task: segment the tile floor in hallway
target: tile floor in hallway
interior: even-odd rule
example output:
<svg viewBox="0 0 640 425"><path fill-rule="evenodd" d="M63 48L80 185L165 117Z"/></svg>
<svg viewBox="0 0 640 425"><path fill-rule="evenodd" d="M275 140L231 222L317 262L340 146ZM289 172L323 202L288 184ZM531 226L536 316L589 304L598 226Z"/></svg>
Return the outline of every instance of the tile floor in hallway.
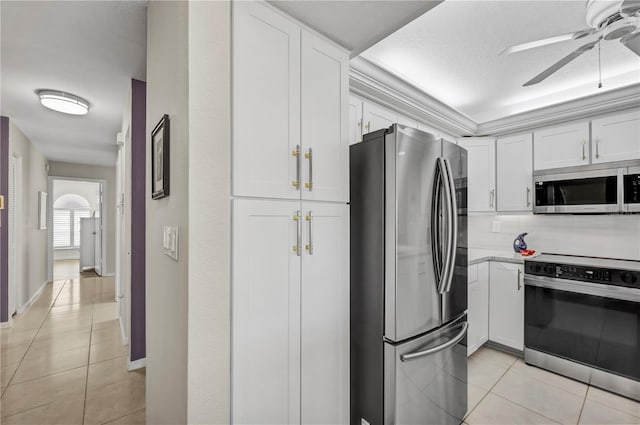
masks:
<svg viewBox="0 0 640 425"><path fill-rule="evenodd" d="M1 368L0 372L2 393L0 401L1 424L143 424L145 420L145 370L128 372L126 368L127 347L122 345L114 298L114 278L83 277L58 281L46 285L42 293L22 315L16 316L12 326L0 330Z"/></svg>
<svg viewBox="0 0 640 425"><path fill-rule="evenodd" d="M522 359L509 354L486 347L482 347L469 358L468 370L469 375L468 398L469 412L464 422L470 425L483 424L499 425L530 424L590 424L597 425L614 424L618 425L627 424L640 425L640 403L634 401L526 364Z"/></svg>

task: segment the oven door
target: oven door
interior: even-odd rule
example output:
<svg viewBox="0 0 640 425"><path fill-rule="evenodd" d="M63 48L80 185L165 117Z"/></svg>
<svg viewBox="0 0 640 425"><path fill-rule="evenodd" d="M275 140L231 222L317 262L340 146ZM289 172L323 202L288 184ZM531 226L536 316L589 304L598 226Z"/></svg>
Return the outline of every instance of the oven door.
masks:
<svg viewBox="0 0 640 425"><path fill-rule="evenodd" d="M624 169L604 169L606 170L583 171L579 172L548 175L538 175L534 177L534 213L540 214L549 213L610 213L622 211L622 181Z"/></svg>
<svg viewBox="0 0 640 425"><path fill-rule="evenodd" d="M608 372L638 381L640 377L640 309L640 289L614 286L529 275L525 275L525 347L531 349L577 362Z"/></svg>

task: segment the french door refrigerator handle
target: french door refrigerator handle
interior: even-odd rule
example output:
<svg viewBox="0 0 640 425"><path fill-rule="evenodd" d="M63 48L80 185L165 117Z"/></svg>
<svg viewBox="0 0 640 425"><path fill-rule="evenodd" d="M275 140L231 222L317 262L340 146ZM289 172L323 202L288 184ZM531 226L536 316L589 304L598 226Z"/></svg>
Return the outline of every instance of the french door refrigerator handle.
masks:
<svg viewBox="0 0 640 425"><path fill-rule="evenodd" d="M416 359L422 357L437 353L451 347L455 345L464 338L468 329L468 322L464 322L462 325L462 328L458 335L453 338L445 343L441 344L441 345L416 352L405 354L400 356L401 361L404 362Z"/></svg>
<svg viewBox="0 0 640 425"><path fill-rule="evenodd" d="M440 216L443 181L443 169L439 158L436 163L436 171L434 179L434 183L432 199L431 224L431 242L435 277L436 277L438 293L442 293L442 289L444 282L443 254L444 250L442 245L442 236L441 232L442 220Z"/></svg>
<svg viewBox="0 0 640 425"><path fill-rule="evenodd" d="M447 261L448 267L445 271L446 275L446 287L442 293L450 291L453 279L455 268L455 257L457 249L457 233L458 221L455 184L451 167L448 160L444 159L444 169L447 182L448 195L447 199L449 204L448 207L448 217L449 223L447 227L448 231L448 248Z"/></svg>

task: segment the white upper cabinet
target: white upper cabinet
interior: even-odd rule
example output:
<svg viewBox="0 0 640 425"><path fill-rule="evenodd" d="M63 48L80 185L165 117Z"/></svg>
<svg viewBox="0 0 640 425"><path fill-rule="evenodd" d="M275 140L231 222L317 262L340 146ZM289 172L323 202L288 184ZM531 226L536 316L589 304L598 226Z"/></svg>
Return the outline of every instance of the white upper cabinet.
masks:
<svg viewBox="0 0 640 425"><path fill-rule="evenodd" d="M532 211L532 195L533 147L532 137L531 133L498 139L496 143L497 155L497 211Z"/></svg>
<svg viewBox="0 0 640 425"><path fill-rule="evenodd" d="M302 224L303 241L301 307L301 424L349 424L349 361L350 349L349 326L349 242L349 208L346 204L302 202L303 217Z"/></svg>
<svg viewBox="0 0 640 425"><path fill-rule="evenodd" d="M468 186L467 190L468 196L468 212L490 212L495 211L496 207L495 172L496 168L495 143L495 138L462 138L458 140L458 144L467 150L468 166Z"/></svg>
<svg viewBox="0 0 640 425"><path fill-rule="evenodd" d="M348 148L349 144L348 123L348 52L303 30L302 37L302 175L303 184L301 185L302 199L348 202Z"/></svg>
<svg viewBox="0 0 640 425"><path fill-rule="evenodd" d="M382 107L367 102L363 102L363 135L369 133L388 127L397 122L398 118L398 114Z"/></svg>
<svg viewBox="0 0 640 425"><path fill-rule="evenodd" d="M539 130L534 132L534 170L550 169L589 164L589 122L580 122L573 124Z"/></svg>
<svg viewBox="0 0 640 425"><path fill-rule="evenodd" d="M491 262L490 267L489 302L490 307L489 318L489 340L520 351L524 349L524 300L523 265L507 263Z"/></svg>
<svg viewBox="0 0 640 425"><path fill-rule="evenodd" d="M348 125L349 145L360 142L362 139L362 126L363 118L362 113L363 101L360 99L352 95L349 95L348 116Z"/></svg>
<svg viewBox="0 0 640 425"><path fill-rule="evenodd" d="M637 110L632 112L604 117L592 121L592 162L595 163L640 159L640 111Z"/></svg>
<svg viewBox="0 0 640 425"><path fill-rule="evenodd" d="M300 47L301 31L299 26L262 4L254 2L235 2L233 17L233 108L232 112L233 130L233 195L296 199L300 198L300 189L292 184L297 178L296 157L291 154L301 144L300 135Z"/></svg>

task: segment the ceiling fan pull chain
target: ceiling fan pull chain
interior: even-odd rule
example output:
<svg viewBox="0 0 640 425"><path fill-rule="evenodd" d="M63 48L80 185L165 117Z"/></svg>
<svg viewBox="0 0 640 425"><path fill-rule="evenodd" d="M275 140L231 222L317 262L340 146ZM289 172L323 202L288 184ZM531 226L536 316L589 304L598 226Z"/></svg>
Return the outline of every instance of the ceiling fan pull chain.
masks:
<svg viewBox="0 0 640 425"><path fill-rule="evenodd" d="M601 38L598 42L598 56L599 76L599 82L598 87L599 89L602 88L602 80L601 61Z"/></svg>

